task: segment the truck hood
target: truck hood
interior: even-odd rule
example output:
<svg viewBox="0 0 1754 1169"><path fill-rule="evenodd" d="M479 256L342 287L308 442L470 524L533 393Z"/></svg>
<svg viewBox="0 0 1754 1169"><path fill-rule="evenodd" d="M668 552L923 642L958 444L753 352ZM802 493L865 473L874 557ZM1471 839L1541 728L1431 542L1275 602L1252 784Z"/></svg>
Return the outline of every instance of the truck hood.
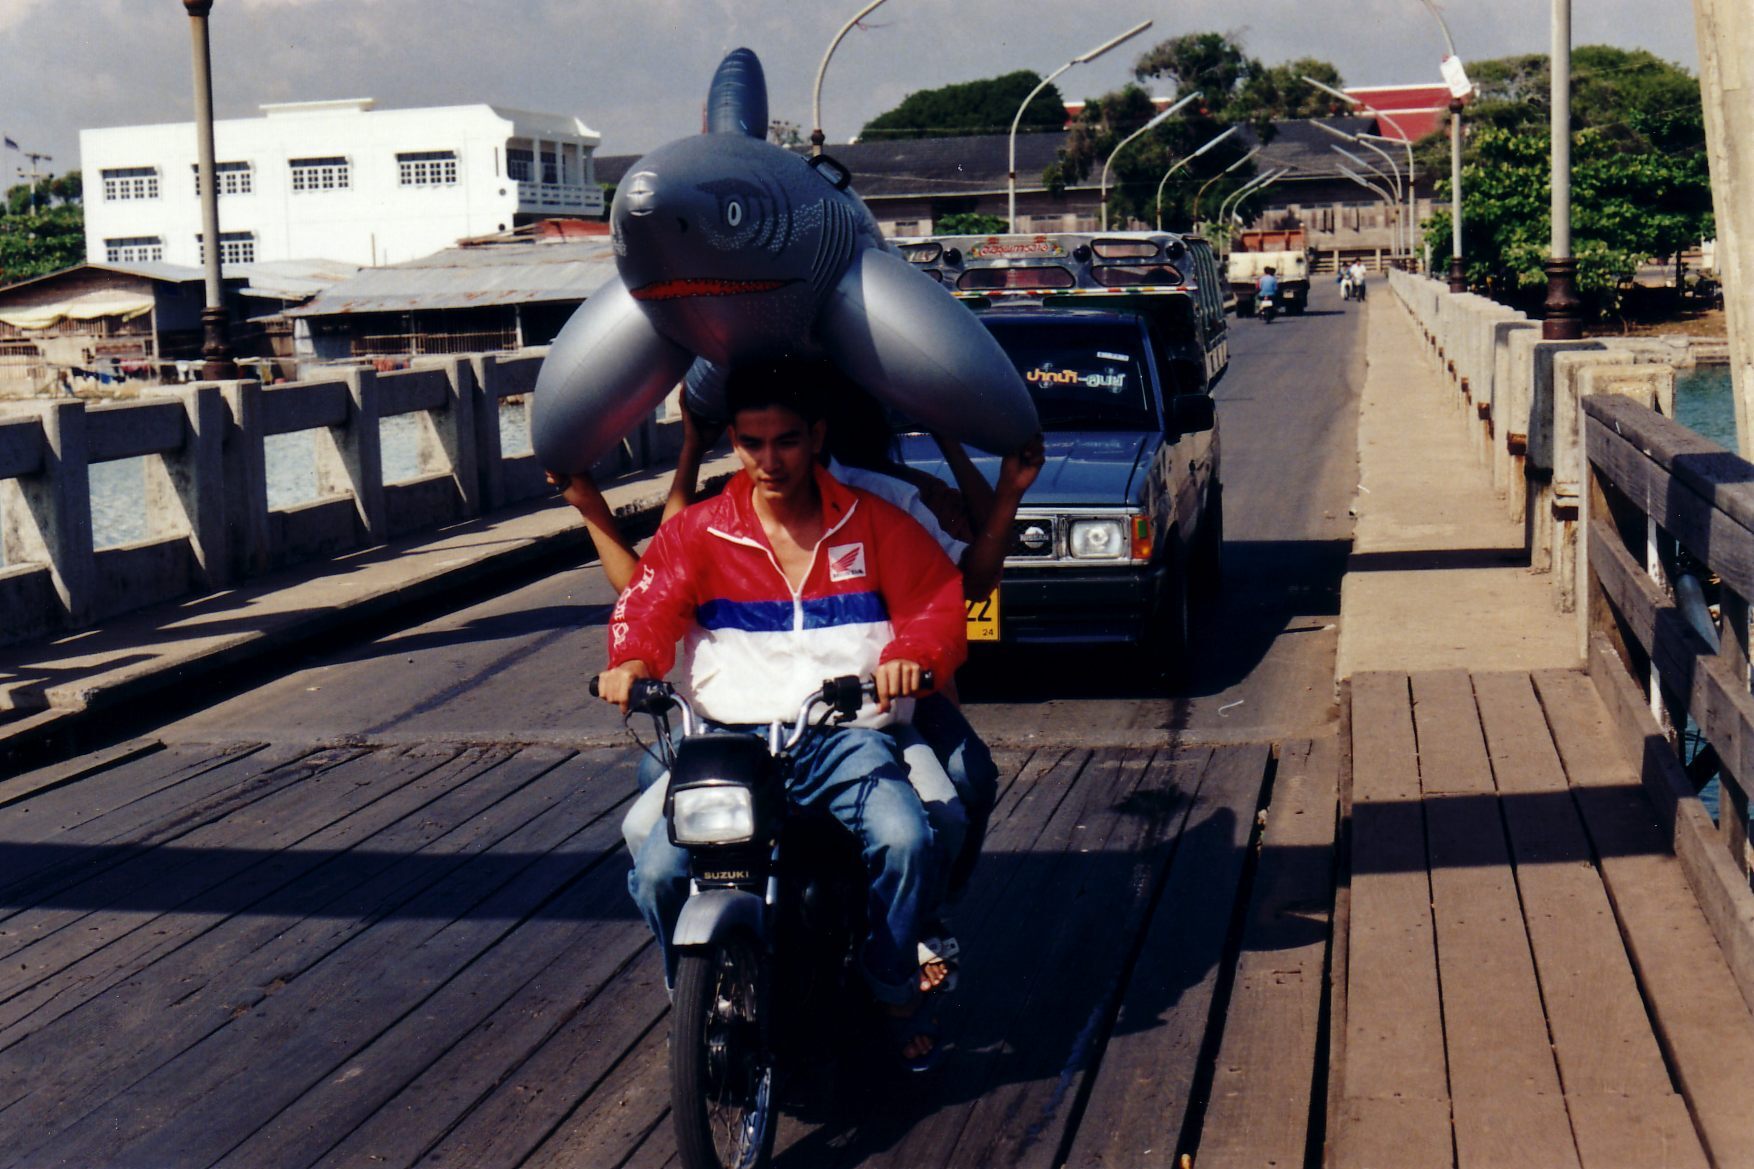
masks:
<svg viewBox="0 0 1754 1169"><path fill-rule="evenodd" d="M1071 431L1047 433L1044 443L1046 459L1040 475L1023 498L1022 508L1089 506L1106 507L1124 506L1135 500L1135 483L1142 483L1140 462L1145 453L1163 440L1159 434L1128 431ZM952 483L954 479L935 443L927 436L905 436L901 442L904 461ZM1000 458L970 451L975 465L990 483L997 477Z"/></svg>

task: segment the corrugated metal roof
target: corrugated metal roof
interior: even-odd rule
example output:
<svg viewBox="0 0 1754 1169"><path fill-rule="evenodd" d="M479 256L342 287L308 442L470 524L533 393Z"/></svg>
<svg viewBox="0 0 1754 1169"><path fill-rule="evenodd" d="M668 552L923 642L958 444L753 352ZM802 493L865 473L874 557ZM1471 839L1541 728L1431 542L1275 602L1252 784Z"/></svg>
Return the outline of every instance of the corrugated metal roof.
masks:
<svg viewBox="0 0 1754 1169"><path fill-rule="evenodd" d="M498 244L448 249L423 258L391 266L361 270L356 276L331 286L288 315L301 317L445 309L547 302L582 301L616 273L613 250L607 237L578 240Z"/></svg>

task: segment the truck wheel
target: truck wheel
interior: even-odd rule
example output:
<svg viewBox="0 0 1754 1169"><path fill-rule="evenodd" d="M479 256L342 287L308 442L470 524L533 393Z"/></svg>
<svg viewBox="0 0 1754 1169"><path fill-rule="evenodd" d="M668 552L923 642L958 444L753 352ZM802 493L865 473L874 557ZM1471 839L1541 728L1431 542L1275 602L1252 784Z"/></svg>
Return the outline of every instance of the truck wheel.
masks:
<svg viewBox="0 0 1754 1169"><path fill-rule="evenodd" d="M1223 505L1221 484L1214 483L1210 489L1210 497L1202 518L1192 567L1190 584L1195 599L1203 604L1216 598L1221 588L1223 572Z"/></svg>
<svg viewBox="0 0 1754 1169"><path fill-rule="evenodd" d="M1288 300L1286 303L1287 312L1292 315L1303 315L1307 303L1303 300L1299 299L1297 300Z"/></svg>
<svg viewBox="0 0 1754 1169"><path fill-rule="evenodd" d="M1150 616L1138 653L1141 672L1149 684L1175 690L1184 686L1190 673L1189 652L1191 619L1190 612L1190 584L1179 562L1171 562L1164 576L1155 610Z"/></svg>

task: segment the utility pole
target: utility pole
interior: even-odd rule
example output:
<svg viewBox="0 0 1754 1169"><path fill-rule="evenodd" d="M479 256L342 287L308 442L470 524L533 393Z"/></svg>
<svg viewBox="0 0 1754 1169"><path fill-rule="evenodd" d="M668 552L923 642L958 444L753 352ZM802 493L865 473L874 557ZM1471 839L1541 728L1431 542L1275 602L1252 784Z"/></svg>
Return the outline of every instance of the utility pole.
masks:
<svg viewBox="0 0 1754 1169"><path fill-rule="evenodd" d="M1724 293L1730 348L1738 450L1743 457L1754 459L1754 285L1754 162L1754 76L1748 65L1754 58L1754 16L1744 0L1694 0L1702 93L1717 232L1716 262Z"/></svg>
<svg viewBox="0 0 1754 1169"><path fill-rule="evenodd" d="M182 0L191 20L197 139L204 239L205 305L202 314L204 339L202 380L232 380L237 374L231 351L222 279L222 244L219 227L208 22L213 0Z"/></svg>
<svg viewBox="0 0 1754 1169"><path fill-rule="evenodd" d="M1551 79L1551 256L1546 266L1549 281L1542 327L1543 340L1576 340L1582 337L1582 305L1576 285L1577 263L1571 252L1571 187L1570 114L1571 0L1552 0L1550 75Z"/></svg>
<svg viewBox="0 0 1754 1169"><path fill-rule="evenodd" d="M21 175L27 178L29 185L31 204L31 214L35 214L37 210L37 182L49 175L38 170L38 163L53 161L51 156L40 152L19 151L23 156L31 161L31 170L27 173L20 171Z"/></svg>

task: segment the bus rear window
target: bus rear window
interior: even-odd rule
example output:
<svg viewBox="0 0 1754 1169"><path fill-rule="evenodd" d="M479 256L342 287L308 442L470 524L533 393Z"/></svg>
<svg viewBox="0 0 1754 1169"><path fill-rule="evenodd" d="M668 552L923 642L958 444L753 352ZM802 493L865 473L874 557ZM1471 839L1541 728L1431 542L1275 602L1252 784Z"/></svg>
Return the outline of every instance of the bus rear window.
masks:
<svg viewBox="0 0 1754 1169"><path fill-rule="evenodd" d="M1147 258L1157 258L1160 249L1156 242L1148 240L1098 239L1092 242L1091 247L1097 256L1104 259Z"/></svg>
<svg viewBox="0 0 1754 1169"><path fill-rule="evenodd" d="M1091 271L1092 280L1105 287L1160 286L1178 286L1184 281L1181 272L1175 268L1163 264L1149 265L1105 265L1094 266Z"/></svg>
<svg viewBox="0 0 1754 1169"><path fill-rule="evenodd" d="M966 271L958 278L957 287L963 290L977 290L1058 289L1075 287L1076 281L1071 271L1059 265L1035 265L999 268L977 268Z"/></svg>

